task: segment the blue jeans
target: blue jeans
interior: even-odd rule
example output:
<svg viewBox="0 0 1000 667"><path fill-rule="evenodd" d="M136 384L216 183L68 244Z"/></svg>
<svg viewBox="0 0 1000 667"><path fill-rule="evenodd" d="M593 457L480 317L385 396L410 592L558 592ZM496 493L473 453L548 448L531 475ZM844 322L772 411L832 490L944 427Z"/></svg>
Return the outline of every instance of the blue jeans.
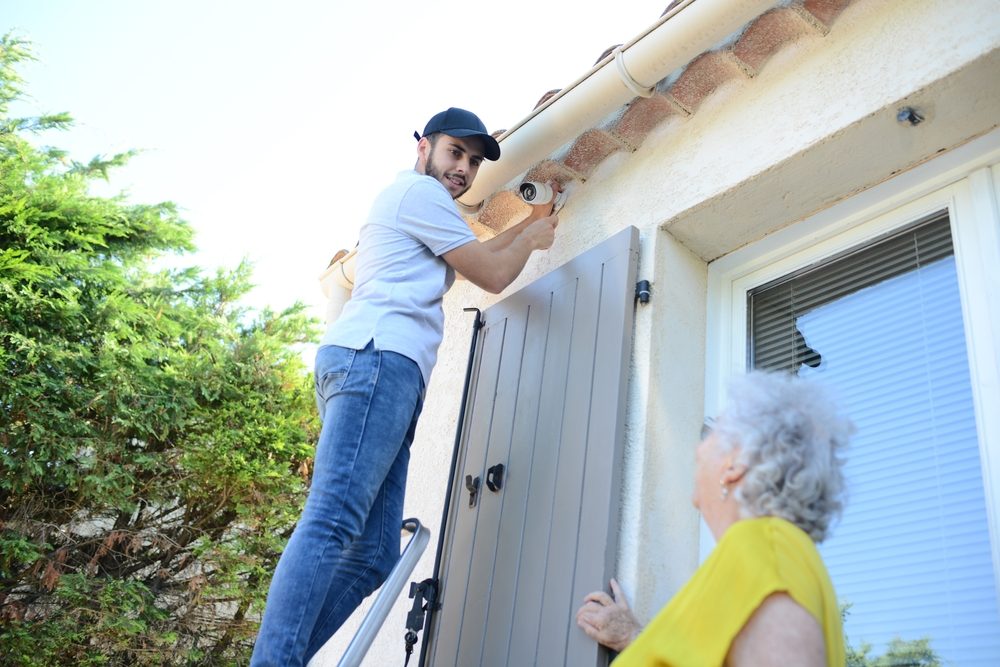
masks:
<svg viewBox="0 0 1000 667"><path fill-rule="evenodd" d="M364 599L384 581L399 558L403 500L410 449L423 401L423 380L417 363L397 353L375 350L371 342L363 351L333 346L321 346L316 357L316 385L323 425L316 452L311 488L302 515L278 563L271 585L251 665L288 667L304 665L338 629Z"/></svg>

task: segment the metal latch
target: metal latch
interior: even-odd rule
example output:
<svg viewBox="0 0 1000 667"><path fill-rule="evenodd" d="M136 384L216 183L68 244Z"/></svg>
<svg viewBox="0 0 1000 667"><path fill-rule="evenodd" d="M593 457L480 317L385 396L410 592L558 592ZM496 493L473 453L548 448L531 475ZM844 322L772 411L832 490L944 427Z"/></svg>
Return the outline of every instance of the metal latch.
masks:
<svg viewBox="0 0 1000 667"><path fill-rule="evenodd" d="M469 507L475 507L481 485L481 479L478 475L474 478L470 475L466 475L465 480L465 485L469 493Z"/></svg>
<svg viewBox="0 0 1000 667"><path fill-rule="evenodd" d="M505 467L501 462L487 469L486 484L490 491L497 492L501 490L503 482L503 478Z"/></svg>

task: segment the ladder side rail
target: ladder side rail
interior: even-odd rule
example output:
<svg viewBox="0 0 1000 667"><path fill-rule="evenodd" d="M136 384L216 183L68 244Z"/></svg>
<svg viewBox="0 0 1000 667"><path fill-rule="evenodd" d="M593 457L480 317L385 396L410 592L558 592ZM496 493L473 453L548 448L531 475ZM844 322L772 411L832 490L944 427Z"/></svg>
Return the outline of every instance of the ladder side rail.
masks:
<svg viewBox="0 0 1000 667"><path fill-rule="evenodd" d="M338 667L360 667L362 661L385 621L392 607L416 566L430 540L430 531L416 519L408 519L403 522L403 528L412 531L413 535L403 552L399 560L380 589L372 606L338 664Z"/></svg>

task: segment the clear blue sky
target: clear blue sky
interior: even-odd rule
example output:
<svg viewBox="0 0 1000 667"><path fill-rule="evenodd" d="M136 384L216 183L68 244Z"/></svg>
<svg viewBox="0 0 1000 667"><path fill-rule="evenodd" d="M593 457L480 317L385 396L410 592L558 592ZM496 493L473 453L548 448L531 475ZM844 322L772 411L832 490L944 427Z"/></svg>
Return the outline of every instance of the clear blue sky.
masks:
<svg viewBox="0 0 1000 667"><path fill-rule="evenodd" d="M317 278L338 247L352 248L373 196L399 171L412 167L416 153L412 134L434 113L453 104L477 111L490 129L508 128L527 115L545 90L566 86L588 70L606 46L630 40L657 19L669 0L592 4L565 0L445 3L438 0L365 2L323 0L247 1L197 0L0 0L0 29L31 41L38 61L23 67L29 99L12 110L21 116L68 110L77 120L73 131L42 136L42 142L68 149L77 161L135 148L144 151L113 177L107 193L126 191L133 202L175 201L197 232L198 254L184 263L210 267L235 265L244 256L254 262L256 288L250 303L281 308L298 299L314 306L317 317L323 313Z"/></svg>

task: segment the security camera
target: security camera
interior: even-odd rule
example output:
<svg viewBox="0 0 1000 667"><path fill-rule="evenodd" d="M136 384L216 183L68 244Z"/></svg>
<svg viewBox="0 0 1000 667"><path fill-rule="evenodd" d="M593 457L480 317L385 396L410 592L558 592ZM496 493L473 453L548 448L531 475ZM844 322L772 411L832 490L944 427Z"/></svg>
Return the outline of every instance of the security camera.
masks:
<svg viewBox="0 0 1000 667"><path fill-rule="evenodd" d="M557 192L546 183L531 181L526 181L521 184L518 189L519 194L525 202L534 205L540 205L549 203L554 201L554 210L558 210L564 202L565 198L565 192Z"/></svg>

